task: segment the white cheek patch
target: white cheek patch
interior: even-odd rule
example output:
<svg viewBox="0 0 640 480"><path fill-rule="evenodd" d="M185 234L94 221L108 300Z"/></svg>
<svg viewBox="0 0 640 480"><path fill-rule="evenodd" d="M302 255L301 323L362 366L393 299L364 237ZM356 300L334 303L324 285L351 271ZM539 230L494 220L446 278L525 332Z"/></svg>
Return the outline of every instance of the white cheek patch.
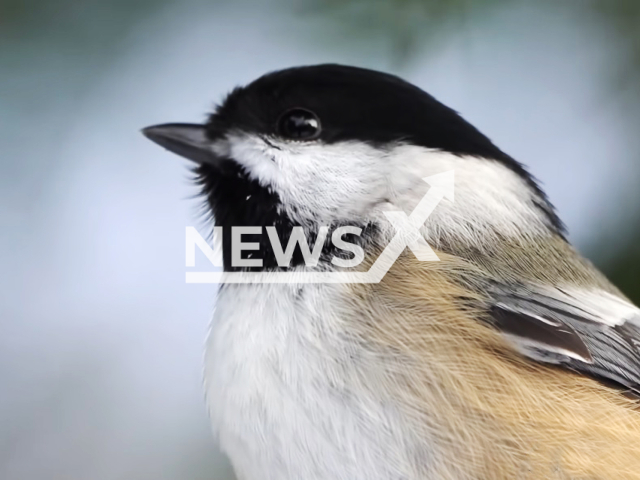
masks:
<svg viewBox="0 0 640 480"><path fill-rule="evenodd" d="M228 135L221 147L225 149L225 154L240 164L251 179L258 181L263 186L277 188L281 179L280 169L276 163L274 154L276 150L263 141L262 139L254 135L236 133Z"/></svg>
<svg viewBox="0 0 640 480"><path fill-rule="evenodd" d="M515 238L525 235L549 235L548 223L536 203L541 201L526 180L498 161L468 156L461 156L422 147L401 144L377 148L362 142L352 141L327 144L312 142L291 142L244 133L229 134L222 149L244 168L250 177L278 193L284 211L293 219L303 224L312 223L326 225L346 222L355 225L372 220L380 223L383 232L393 234L394 230L387 223L382 211L397 210L410 213L430 187L421 179L453 170L455 178L455 201L444 200L439 204L422 229L427 242L434 246L444 240L479 246L493 240L491 235Z"/></svg>
<svg viewBox="0 0 640 480"><path fill-rule="evenodd" d="M282 173L281 194L285 205L294 205L299 209L305 210L309 215L327 220L348 220L366 215L386 192L385 181L386 176L385 165L377 151L370 151L356 143L329 145L303 145L283 148L277 157Z"/></svg>
<svg viewBox="0 0 640 480"><path fill-rule="evenodd" d="M392 182L397 193L393 201L394 207L410 212L424 194L427 188L420 179L447 171L453 171L455 178L455 202L445 201L441 202L427 221L423 230L428 241L437 243L441 238L472 245L483 245L494 233L511 239L528 235L549 235L549 229L544 215L535 202L540 200L525 180L506 166L495 160L468 156L461 156L409 145L395 147L391 156L394 166L391 170Z"/></svg>
<svg viewBox="0 0 640 480"><path fill-rule="evenodd" d="M386 183L388 162L383 160L384 152L357 142L347 142L328 145L316 143L288 142L271 139L267 142L255 135L236 134L227 137L229 155L242 166L250 177L278 193L284 208L291 217L303 223L310 222L328 224L361 217L369 213L378 202L386 196L387 188Z"/></svg>

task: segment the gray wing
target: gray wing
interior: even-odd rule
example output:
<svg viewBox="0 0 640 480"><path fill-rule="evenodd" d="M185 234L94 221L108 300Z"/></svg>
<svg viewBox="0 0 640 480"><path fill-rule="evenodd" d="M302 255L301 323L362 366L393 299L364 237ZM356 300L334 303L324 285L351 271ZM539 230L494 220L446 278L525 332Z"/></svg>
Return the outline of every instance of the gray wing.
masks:
<svg viewBox="0 0 640 480"><path fill-rule="evenodd" d="M538 361L560 365L618 386L640 395L640 309L621 298L600 290L564 289L527 285L500 284L496 283L487 288L491 299L489 321L506 335L523 354Z"/></svg>

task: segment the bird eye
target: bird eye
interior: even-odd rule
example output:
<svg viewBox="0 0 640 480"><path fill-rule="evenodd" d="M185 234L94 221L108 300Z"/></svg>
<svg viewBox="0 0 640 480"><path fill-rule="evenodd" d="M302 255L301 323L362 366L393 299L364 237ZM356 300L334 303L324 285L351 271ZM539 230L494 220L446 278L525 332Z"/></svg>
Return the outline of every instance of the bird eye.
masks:
<svg viewBox="0 0 640 480"><path fill-rule="evenodd" d="M277 126L279 135L292 140L312 140L318 137L321 131L320 121L316 114L308 110L301 108L295 108L285 112L279 119Z"/></svg>

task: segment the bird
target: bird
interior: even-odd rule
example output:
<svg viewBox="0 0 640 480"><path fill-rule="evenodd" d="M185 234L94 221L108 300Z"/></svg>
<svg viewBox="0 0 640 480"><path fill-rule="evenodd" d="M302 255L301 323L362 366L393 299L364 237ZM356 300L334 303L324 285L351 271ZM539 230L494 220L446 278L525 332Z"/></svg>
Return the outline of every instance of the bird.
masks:
<svg viewBox="0 0 640 480"><path fill-rule="evenodd" d="M367 272L398 233L389 222L390 212L410 214L434 187L422 179L453 171L454 197L442 199L416 231L438 258L425 262L406 247L378 282L224 282L219 286L204 362L204 387L207 407L216 436L239 480L500 480L505 479L640 480L640 310L568 242L566 228L536 179L519 163L456 112L417 86L389 73L336 64L321 64L276 70L231 91L202 124L168 123L144 128L144 136L190 161L213 225L220 228L224 274L342 272L335 259L353 259L325 234L347 226L357 229L340 238L365 252L363 260L351 270ZM316 264L308 265L300 244L293 244L288 263L282 266L274 239L286 244L297 227L308 241L320 245ZM249 228L243 236L233 236L235 227Z"/></svg>

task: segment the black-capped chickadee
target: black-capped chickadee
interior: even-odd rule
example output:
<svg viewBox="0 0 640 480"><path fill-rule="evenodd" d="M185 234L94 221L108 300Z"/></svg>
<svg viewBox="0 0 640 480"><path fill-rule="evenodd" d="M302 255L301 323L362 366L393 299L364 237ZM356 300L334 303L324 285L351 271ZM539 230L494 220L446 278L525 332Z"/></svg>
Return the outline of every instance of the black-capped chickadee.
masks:
<svg viewBox="0 0 640 480"><path fill-rule="evenodd" d="M205 379L207 401L216 433L240 480L591 479L640 480L640 311L567 243L562 224L543 192L524 168L450 108L398 77L365 69L335 65L320 65L276 71L232 91L204 124L164 124L143 130L151 140L196 163L197 178L221 234L226 273L336 273L346 270L335 259L354 259L330 240L330 232L347 225L356 228L342 239L364 251L362 262L351 270L366 272L398 233L388 220L401 211L440 261L421 261L407 247L379 282L304 281L225 283L220 288L206 354ZM407 217L432 190L423 179L453 170L456 195L432 204L424 222ZM309 265L299 243L288 252L288 265L279 262L296 226L302 229L302 238L320 244L316 263ZM247 228L245 235L232 233L235 227Z"/></svg>

